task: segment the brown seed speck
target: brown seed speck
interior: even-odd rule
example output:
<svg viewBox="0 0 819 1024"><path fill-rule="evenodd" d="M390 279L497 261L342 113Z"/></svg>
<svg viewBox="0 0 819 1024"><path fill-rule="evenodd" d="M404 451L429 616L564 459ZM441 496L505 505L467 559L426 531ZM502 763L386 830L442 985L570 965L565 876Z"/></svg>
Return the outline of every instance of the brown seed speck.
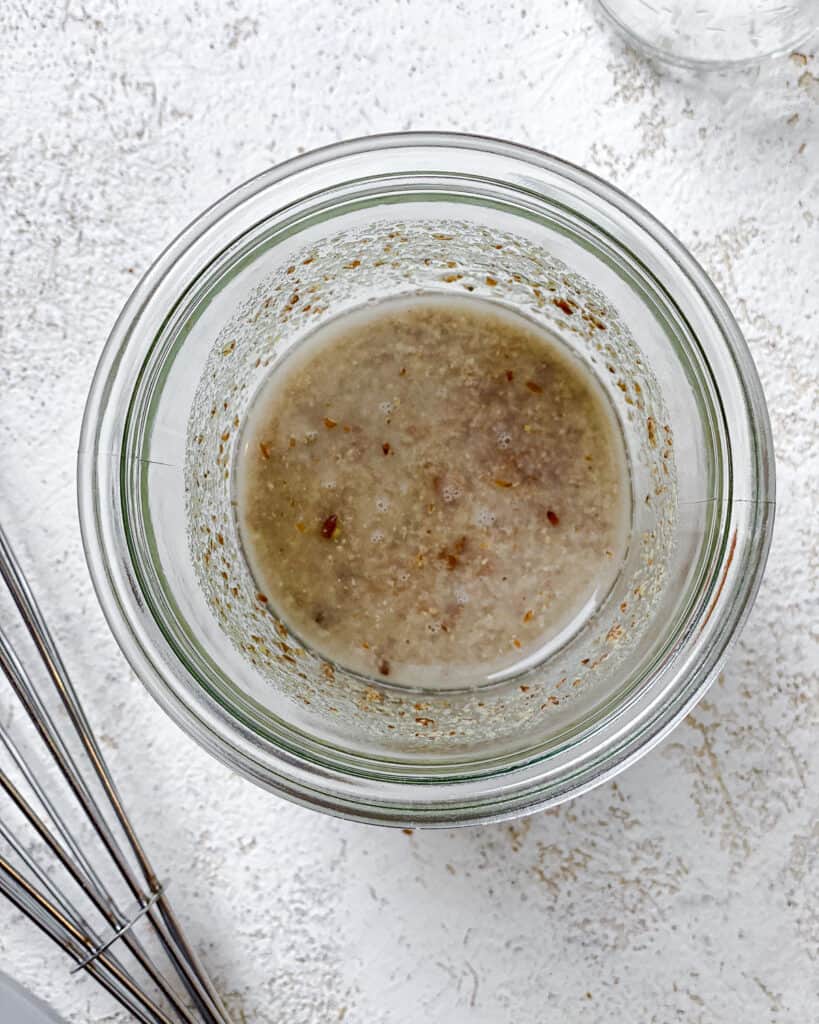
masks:
<svg viewBox="0 0 819 1024"><path fill-rule="evenodd" d="M533 610L527 610L523 618L523 623L527 623L531 621L533 617Z"/></svg>
<svg viewBox="0 0 819 1024"><path fill-rule="evenodd" d="M382 450L384 455L389 455L391 448L389 442L384 442L382 445Z"/></svg>
<svg viewBox="0 0 819 1024"><path fill-rule="evenodd" d="M525 385L531 392L539 394L543 392L542 386L533 381L530 380L525 382Z"/></svg>
<svg viewBox="0 0 819 1024"><path fill-rule="evenodd" d="M321 535L326 539L331 539L336 531L338 523L338 515L334 513L328 516L323 522L321 528Z"/></svg>
<svg viewBox="0 0 819 1024"><path fill-rule="evenodd" d="M390 673L390 663L386 658L382 658L378 665L378 672L383 675L387 677Z"/></svg>
<svg viewBox="0 0 819 1024"><path fill-rule="evenodd" d="M513 640L513 644L517 649L521 648L521 643L519 639L515 638Z"/></svg>
<svg viewBox="0 0 819 1024"><path fill-rule="evenodd" d="M559 517L552 509L548 509L546 515L549 522L552 526L557 526L560 521Z"/></svg>
<svg viewBox="0 0 819 1024"><path fill-rule="evenodd" d="M649 416L647 419L647 433L649 443L653 449L657 446L657 430L655 421L653 417Z"/></svg>
<svg viewBox="0 0 819 1024"><path fill-rule="evenodd" d="M510 382L514 380L514 372L510 369L505 372L506 379Z"/></svg>
<svg viewBox="0 0 819 1024"><path fill-rule="evenodd" d="M344 265L346 269L356 269L361 265L360 260L351 260L348 264Z"/></svg>
<svg viewBox="0 0 819 1024"><path fill-rule="evenodd" d="M413 835L414 833L414 829L410 828L404 828L403 827L402 832L407 835Z"/></svg>
<svg viewBox="0 0 819 1024"><path fill-rule="evenodd" d="M519 687L520 691L525 693L529 692L530 688L529 686L522 684Z"/></svg>
<svg viewBox="0 0 819 1024"><path fill-rule="evenodd" d="M256 597L259 602L263 604L267 604L268 600L267 596L262 593L257 593Z"/></svg>
<svg viewBox="0 0 819 1024"><path fill-rule="evenodd" d="M334 429L337 425L337 421L334 420L326 416L323 421L325 428L330 429Z"/></svg>
<svg viewBox="0 0 819 1024"><path fill-rule="evenodd" d="M488 286L493 287L497 285L497 279L491 276L486 276L485 281Z"/></svg>
<svg viewBox="0 0 819 1024"><path fill-rule="evenodd" d="M433 726L435 724L433 719L426 717L416 717L415 722L425 727Z"/></svg>
<svg viewBox="0 0 819 1024"><path fill-rule="evenodd" d="M259 442L259 450L262 457L267 460L270 458L271 450L271 445L265 442Z"/></svg>
<svg viewBox="0 0 819 1024"><path fill-rule="evenodd" d="M573 315L574 310L567 300L558 297L551 299L554 305L567 315Z"/></svg>
<svg viewBox="0 0 819 1024"><path fill-rule="evenodd" d="M220 531L216 536L217 541L220 545L224 545L225 542L223 534Z"/></svg>
<svg viewBox="0 0 819 1024"><path fill-rule="evenodd" d="M510 488L513 486L512 482L501 479L495 479L494 482L495 486L502 488Z"/></svg>

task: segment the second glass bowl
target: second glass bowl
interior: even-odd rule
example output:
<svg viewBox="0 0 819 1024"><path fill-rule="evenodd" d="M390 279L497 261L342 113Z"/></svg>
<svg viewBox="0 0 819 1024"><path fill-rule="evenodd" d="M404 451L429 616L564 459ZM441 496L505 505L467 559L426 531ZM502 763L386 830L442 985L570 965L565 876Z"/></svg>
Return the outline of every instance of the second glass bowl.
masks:
<svg viewBox="0 0 819 1024"><path fill-rule="evenodd" d="M654 2L643 0L598 0L601 9L620 32L647 55L677 66L700 70L737 68L755 64L803 45L819 27L819 0L793 0L782 2L767 0L698 0L697 4L686 0L665 0Z"/></svg>

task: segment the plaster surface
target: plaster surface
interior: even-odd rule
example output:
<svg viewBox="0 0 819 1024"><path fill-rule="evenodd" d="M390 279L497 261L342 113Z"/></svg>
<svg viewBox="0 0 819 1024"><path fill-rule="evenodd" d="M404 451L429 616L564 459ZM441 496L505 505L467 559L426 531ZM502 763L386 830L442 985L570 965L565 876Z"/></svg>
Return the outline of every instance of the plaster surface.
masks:
<svg viewBox="0 0 819 1024"><path fill-rule="evenodd" d="M808 1024L819 1019L819 650L817 643L817 333L819 329L819 58L806 49L752 73L698 76L666 73L627 49L585 2L290 1L67 0L51 5L10 0L0 10L0 512L58 637L145 845L171 886L175 905L238 1021L256 1024L419 1024L423 1022L766 1022ZM208 203L250 176L298 152L343 138L387 130L434 128L487 133L550 150L609 179L646 206L690 247L723 292L748 339L770 404L778 464L778 518L768 571L752 615L719 680L684 724L634 768L579 800L510 825L407 834L348 824L281 802L235 776L194 745L159 710L127 667L98 610L83 558L76 515L75 458L84 399L101 346L128 293L159 250ZM0 965L75 1024L124 1024L127 1016L89 980L69 976L69 962L4 903L0 907ZM12 715L12 697L0 686L0 715Z"/></svg>

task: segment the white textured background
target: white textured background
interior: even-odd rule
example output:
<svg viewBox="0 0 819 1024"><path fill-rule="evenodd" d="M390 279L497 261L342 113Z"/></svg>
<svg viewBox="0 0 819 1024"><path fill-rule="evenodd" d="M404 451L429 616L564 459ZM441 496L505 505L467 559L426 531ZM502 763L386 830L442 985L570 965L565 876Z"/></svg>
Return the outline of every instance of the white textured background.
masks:
<svg viewBox="0 0 819 1024"><path fill-rule="evenodd" d="M498 3L481 0L230 0L5 2L0 7L0 509L58 633L137 824L237 1020L253 1024L365 1024L605 1022L815 1022L819 1017L819 701L817 637L817 366L819 350L819 58L792 56L759 74L700 79L661 74L619 43L581 0ZM161 714L125 665L96 607L81 553L75 507L74 459L84 398L100 347L128 292L158 250L205 206L238 182L306 148L376 131L425 128L479 131L542 147L611 179L659 216L694 252L724 292L749 340L771 406L779 473L779 512L769 569L753 615L717 686L670 739L622 777L579 800L517 824L410 835L352 825L288 805L252 787L206 757ZM0 965L47 998L74 1023L126 1020L91 983L68 978L68 962L4 903L0 907Z"/></svg>

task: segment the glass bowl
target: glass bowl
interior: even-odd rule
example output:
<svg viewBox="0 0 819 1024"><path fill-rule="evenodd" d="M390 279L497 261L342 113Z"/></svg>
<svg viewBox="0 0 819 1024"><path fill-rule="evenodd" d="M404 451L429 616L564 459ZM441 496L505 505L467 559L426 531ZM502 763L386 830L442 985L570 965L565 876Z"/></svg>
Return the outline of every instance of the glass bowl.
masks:
<svg viewBox="0 0 819 1024"><path fill-rule="evenodd" d="M626 38L649 56L685 68L708 70L727 69L752 65L768 58L783 54L807 42L819 25L819 0L700 0L695 4L687 0L666 0L662 3L643 0L598 0L602 11Z"/></svg>
<svg viewBox="0 0 819 1024"><path fill-rule="evenodd" d="M79 454L79 501L85 550L102 607L124 652L151 693L184 730L225 763L281 796L352 819L394 825L454 825L509 817L554 804L605 780L648 750L684 716L714 678L756 595L768 550L774 514L774 469L769 422L756 371L737 325L710 280L675 238L636 204L600 179L551 156L502 141L448 134L404 134L356 140L310 153L268 171L219 200L172 243L140 281L106 343L88 400ZM267 375L306 334L338 314L384 298L417 293L474 295L521 313L550 330L597 376L620 421L630 466L632 512L630 545L611 590L574 633L527 670L489 685L443 689L389 685L344 670L301 645L260 594L243 558L235 517L234 458L252 398Z"/></svg>

